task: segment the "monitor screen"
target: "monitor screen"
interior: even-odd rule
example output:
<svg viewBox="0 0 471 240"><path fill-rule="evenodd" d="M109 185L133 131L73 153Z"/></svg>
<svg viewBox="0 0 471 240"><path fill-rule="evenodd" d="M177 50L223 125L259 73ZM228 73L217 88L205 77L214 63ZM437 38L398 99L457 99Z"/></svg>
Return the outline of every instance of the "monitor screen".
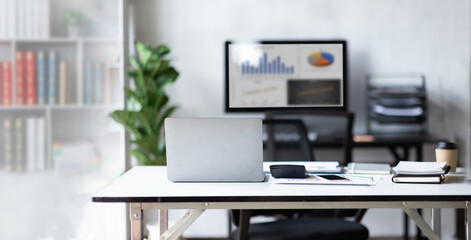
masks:
<svg viewBox="0 0 471 240"><path fill-rule="evenodd" d="M271 110L292 109L347 110L346 101L347 86L346 71L346 42L341 40L334 41L268 41L246 42L233 42L229 41L225 43L226 78L225 101L226 112L267 111Z"/></svg>

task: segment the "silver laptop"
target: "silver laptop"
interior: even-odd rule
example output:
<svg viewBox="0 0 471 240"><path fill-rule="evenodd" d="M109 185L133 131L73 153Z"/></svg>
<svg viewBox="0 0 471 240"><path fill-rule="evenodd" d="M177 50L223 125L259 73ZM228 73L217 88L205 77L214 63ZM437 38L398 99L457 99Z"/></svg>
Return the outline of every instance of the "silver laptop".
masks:
<svg viewBox="0 0 471 240"><path fill-rule="evenodd" d="M165 132L168 178L170 181L197 182L260 182L264 180L263 163L262 119L232 118L167 118L165 121Z"/></svg>

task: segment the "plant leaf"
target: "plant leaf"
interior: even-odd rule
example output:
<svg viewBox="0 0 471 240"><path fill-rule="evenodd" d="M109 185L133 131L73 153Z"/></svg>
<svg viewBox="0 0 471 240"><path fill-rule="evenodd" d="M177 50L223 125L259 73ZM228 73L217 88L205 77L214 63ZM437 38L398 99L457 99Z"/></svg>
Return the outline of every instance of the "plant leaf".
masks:
<svg viewBox="0 0 471 240"><path fill-rule="evenodd" d="M166 71L161 73L156 79L157 82L160 88L162 88L167 85L167 84L172 83L178 78L179 74L173 67L171 67L166 70Z"/></svg>
<svg viewBox="0 0 471 240"><path fill-rule="evenodd" d="M159 150L158 148L159 144L159 140L157 136L149 136L134 140L131 142L134 143L138 145L147 151L147 152L157 155L157 154Z"/></svg>
<svg viewBox="0 0 471 240"><path fill-rule="evenodd" d="M146 116L142 111L142 108L141 111L139 112L129 112L130 115L132 119L137 120L144 131L147 135L152 135L153 132L149 121L152 119L148 119ZM141 138L143 137L141 131ZM143 108L145 107L141 107Z"/></svg>
<svg viewBox="0 0 471 240"><path fill-rule="evenodd" d="M136 40L134 44L140 60L142 66L145 66L149 60L153 53L152 49L141 42Z"/></svg>
<svg viewBox="0 0 471 240"><path fill-rule="evenodd" d="M141 133L138 130L134 119L132 119L132 116L129 111L117 110L109 114L109 118L110 117L117 122L124 126L125 129L129 132L133 134L138 138L142 137Z"/></svg>
<svg viewBox="0 0 471 240"><path fill-rule="evenodd" d="M141 68L141 66L134 56L130 56L129 59L130 65L136 70L142 69Z"/></svg>
<svg viewBox="0 0 471 240"><path fill-rule="evenodd" d="M130 98L132 98L139 102L139 103L143 104L143 100L141 96L139 96L139 94L135 91L131 90L131 89L126 87L124 90L125 90L126 95L129 101Z"/></svg>
<svg viewBox="0 0 471 240"><path fill-rule="evenodd" d="M166 118L170 116L178 107L179 106L171 106L173 107L169 107L161 116L160 114L158 122L156 129L160 130L162 127Z"/></svg>
<svg viewBox="0 0 471 240"><path fill-rule="evenodd" d="M152 165L152 161L149 157L148 154L143 151L139 149L132 149L130 152L131 155L135 156L138 161L143 165Z"/></svg>
<svg viewBox="0 0 471 240"><path fill-rule="evenodd" d="M154 51L158 54L159 57L162 57L167 54L170 53L170 48L168 46L164 45L160 45L156 47Z"/></svg>

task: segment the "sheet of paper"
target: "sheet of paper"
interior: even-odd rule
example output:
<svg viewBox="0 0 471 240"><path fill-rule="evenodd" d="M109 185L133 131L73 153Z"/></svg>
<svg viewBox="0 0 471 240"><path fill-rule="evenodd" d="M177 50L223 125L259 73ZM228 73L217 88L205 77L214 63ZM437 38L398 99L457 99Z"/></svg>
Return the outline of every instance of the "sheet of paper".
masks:
<svg viewBox="0 0 471 240"><path fill-rule="evenodd" d="M444 162L420 162L404 161L400 161L398 165L392 169L397 173L400 174L444 174L444 168L446 163Z"/></svg>
<svg viewBox="0 0 471 240"><path fill-rule="evenodd" d="M270 175L268 182L276 184L311 184L334 185L367 185L372 186L377 184L383 177L360 176L356 175L351 177L348 175L340 175L349 178L349 181L335 180L324 180L317 178L313 175L308 176L310 177L304 178L274 178Z"/></svg>

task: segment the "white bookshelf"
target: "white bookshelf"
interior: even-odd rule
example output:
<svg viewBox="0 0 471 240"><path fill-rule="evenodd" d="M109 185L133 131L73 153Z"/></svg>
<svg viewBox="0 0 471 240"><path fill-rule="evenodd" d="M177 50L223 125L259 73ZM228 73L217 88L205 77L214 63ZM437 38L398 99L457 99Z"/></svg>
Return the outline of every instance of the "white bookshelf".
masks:
<svg viewBox="0 0 471 240"><path fill-rule="evenodd" d="M4 119L11 119L14 125L15 119L22 119L25 125L29 118L41 118L45 121L43 145L35 147L44 149L45 167L32 169L27 166L26 155L26 139L24 145L25 158L22 169L7 169L4 162L5 148L0 148L0 192L11 197L5 198L0 197L0 211L6 215L15 216L7 221L0 219L0 237L7 239L125 239L124 205L102 208L115 212L114 219L101 219L119 230L108 227L90 226L89 222L95 222L106 215L91 211L97 207L91 202L91 195L107 182L125 170L125 134L123 128L108 117L109 113L124 106L124 66L123 59L127 59L124 50L124 15L126 8L126 0L108 0L104 1L86 0L0 0L0 62L8 61L12 63L12 106L0 105L0 141L4 146ZM59 59L67 63L66 104L18 105L16 90L16 51L55 52ZM85 65L89 63L103 65L102 73L92 79L98 79L107 74L109 101L87 101L85 87L86 69ZM73 8L82 12L85 20L81 35L69 38L66 27L62 23L63 12ZM24 138L28 138L28 129L23 127ZM103 84L101 94L105 94L105 88ZM29 13L38 12L30 16L25 16ZM22 26L26 21L32 24ZM123 218L121 222L116 214ZM10 131L15 135L15 128ZM10 21L2 21L4 17ZM36 23L33 19L41 19ZM41 7L41 11L34 10Z"/></svg>

